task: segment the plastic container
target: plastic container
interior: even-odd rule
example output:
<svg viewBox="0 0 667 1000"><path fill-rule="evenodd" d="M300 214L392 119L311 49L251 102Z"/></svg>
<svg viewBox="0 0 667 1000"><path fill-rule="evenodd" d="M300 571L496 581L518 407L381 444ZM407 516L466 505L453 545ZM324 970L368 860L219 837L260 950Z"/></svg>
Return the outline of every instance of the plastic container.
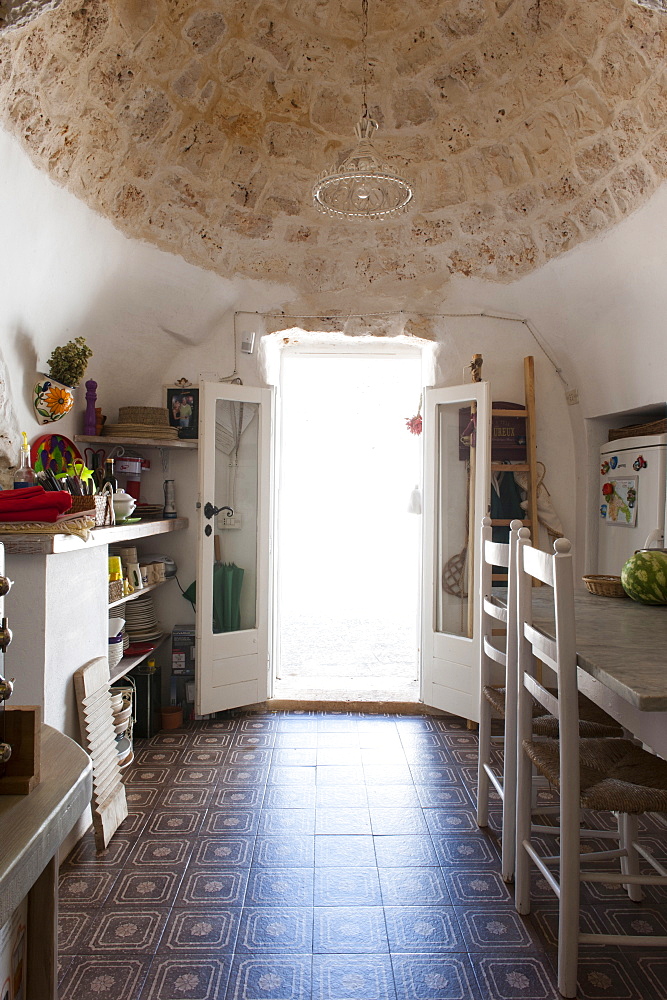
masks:
<svg viewBox="0 0 667 1000"><path fill-rule="evenodd" d="M181 706L166 706L161 708L161 725L162 729L176 729L181 727L183 723L183 710Z"/></svg>

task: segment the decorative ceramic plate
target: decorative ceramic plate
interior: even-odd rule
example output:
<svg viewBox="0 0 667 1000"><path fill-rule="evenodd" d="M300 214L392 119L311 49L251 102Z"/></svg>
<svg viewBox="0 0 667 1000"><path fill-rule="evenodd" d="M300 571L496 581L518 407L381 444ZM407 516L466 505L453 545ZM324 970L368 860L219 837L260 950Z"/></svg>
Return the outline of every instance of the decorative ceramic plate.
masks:
<svg viewBox="0 0 667 1000"><path fill-rule="evenodd" d="M76 462L84 465L81 454L75 444L69 438L56 434L48 434L37 437L31 446L31 462L33 469L37 472L49 469L55 475L67 471L68 466L72 466Z"/></svg>

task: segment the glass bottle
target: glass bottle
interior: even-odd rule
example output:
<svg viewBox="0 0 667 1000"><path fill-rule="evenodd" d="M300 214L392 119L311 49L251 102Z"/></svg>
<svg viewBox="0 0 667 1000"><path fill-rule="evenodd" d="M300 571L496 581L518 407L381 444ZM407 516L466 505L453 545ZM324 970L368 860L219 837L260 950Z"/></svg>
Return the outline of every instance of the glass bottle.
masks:
<svg viewBox="0 0 667 1000"><path fill-rule="evenodd" d="M20 464L13 477L13 485L14 489L34 486L36 483L36 475L30 464L30 451L26 432L22 432L22 443L20 451Z"/></svg>
<svg viewBox="0 0 667 1000"><path fill-rule="evenodd" d="M114 458L107 458L105 461L105 474L102 483L102 488L107 484L111 485L111 490L115 493L118 489L118 483L114 473Z"/></svg>

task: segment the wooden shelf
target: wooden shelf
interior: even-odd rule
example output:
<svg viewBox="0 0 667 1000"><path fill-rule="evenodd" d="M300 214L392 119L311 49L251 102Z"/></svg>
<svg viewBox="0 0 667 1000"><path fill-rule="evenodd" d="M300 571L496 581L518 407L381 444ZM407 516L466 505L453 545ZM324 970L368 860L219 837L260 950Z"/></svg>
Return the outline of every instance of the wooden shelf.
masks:
<svg viewBox="0 0 667 1000"><path fill-rule="evenodd" d="M530 465L523 463L513 463L491 462L491 471L498 472L530 472Z"/></svg>
<svg viewBox="0 0 667 1000"><path fill-rule="evenodd" d="M125 676L135 667L149 657L170 637L171 633L165 632L151 647L148 651L136 656L124 656L110 674L110 684L112 685Z"/></svg>
<svg viewBox="0 0 667 1000"><path fill-rule="evenodd" d="M198 439L174 439L158 440L151 438L125 437L118 435L101 436L75 435L73 441L101 445L118 445L156 448L198 449Z"/></svg>
<svg viewBox="0 0 667 1000"><path fill-rule="evenodd" d="M89 540L84 542L79 536L54 533L52 534L8 532L4 534L0 531L0 539L3 543L7 554L34 555L58 553L86 549L94 545L115 544L130 540L186 529L189 523L187 518L181 517L173 519L146 520L138 523L91 529Z"/></svg>
<svg viewBox="0 0 667 1000"><path fill-rule="evenodd" d="M145 586L139 590L135 590L133 593L113 602L108 605L109 609L112 609L118 606L146 595L147 594L162 586L175 577L169 577L155 584Z"/></svg>

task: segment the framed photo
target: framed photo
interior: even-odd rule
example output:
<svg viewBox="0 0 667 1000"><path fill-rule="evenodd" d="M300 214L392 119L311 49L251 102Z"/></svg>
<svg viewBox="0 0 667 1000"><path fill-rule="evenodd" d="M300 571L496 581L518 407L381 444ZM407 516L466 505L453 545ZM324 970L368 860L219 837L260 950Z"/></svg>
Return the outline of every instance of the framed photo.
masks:
<svg viewBox="0 0 667 1000"><path fill-rule="evenodd" d="M178 384L171 386L166 386L167 399L166 404L168 410L170 426L178 428L178 438L198 439L199 403L199 388L182 379Z"/></svg>

